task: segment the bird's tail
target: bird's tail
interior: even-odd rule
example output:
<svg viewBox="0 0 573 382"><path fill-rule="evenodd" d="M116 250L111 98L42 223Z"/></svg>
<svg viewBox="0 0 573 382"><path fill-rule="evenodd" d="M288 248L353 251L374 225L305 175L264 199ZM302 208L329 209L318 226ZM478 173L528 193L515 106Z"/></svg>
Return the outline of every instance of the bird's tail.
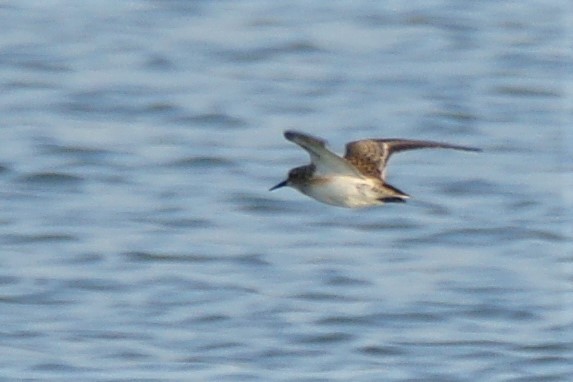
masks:
<svg viewBox="0 0 573 382"><path fill-rule="evenodd" d="M382 187L381 198L380 196L379 200L385 203L390 203L394 202L401 203L407 202L405 201L410 198L410 196L397 188L388 184L384 184Z"/></svg>

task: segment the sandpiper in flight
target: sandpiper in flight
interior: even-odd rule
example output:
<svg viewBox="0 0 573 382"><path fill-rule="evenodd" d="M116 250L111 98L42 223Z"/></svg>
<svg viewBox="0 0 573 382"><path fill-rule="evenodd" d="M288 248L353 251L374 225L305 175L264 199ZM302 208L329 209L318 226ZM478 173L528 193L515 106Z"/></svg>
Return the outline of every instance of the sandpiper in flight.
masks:
<svg viewBox="0 0 573 382"><path fill-rule="evenodd" d="M386 166L392 153L408 150L426 148L443 148L470 151L482 151L476 148L430 141L399 139L368 139L351 142L346 145L346 151L344 157L337 156L327 148L324 140L303 133L292 131L286 131L284 135L286 139L299 145L310 154L311 164L294 168L289 171L288 178L270 189L271 191L284 186L289 186L323 203L341 207L354 208L374 206L390 202L404 202L410 196L386 182Z"/></svg>

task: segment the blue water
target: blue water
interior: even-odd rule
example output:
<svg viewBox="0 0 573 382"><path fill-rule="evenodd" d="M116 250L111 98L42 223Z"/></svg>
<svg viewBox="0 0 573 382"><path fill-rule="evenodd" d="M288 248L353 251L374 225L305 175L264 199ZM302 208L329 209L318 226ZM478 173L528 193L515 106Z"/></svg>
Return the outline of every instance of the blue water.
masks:
<svg viewBox="0 0 573 382"><path fill-rule="evenodd" d="M0 3L0 309L0 381L570 381L573 374L573 218L572 54L570 44L573 11L568 1L191 1L18 1ZM372 137L430 139L482 147L482 154L433 150L403 153L392 158L388 181L414 197L406 204L359 210L338 209L317 203L289 188L268 192L293 167L307 163L307 154L281 136L285 129L298 129L327 139L338 153L347 141Z"/></svg>

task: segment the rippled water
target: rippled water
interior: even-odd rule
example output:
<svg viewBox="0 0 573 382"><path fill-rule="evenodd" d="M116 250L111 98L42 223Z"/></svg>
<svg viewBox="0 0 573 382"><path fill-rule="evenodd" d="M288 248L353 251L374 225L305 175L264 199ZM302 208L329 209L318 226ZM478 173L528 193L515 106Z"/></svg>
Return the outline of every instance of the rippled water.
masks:
<svg viewBox="0 0 573 382"><path fill-rule="evenodd" d="M572 56L569 43L573 14L567 1L351 1L42 1L21 0L0 3L0 135L0 380L128 381L568 381L573 373L573 274L571 217L573 177L571 118ZM290 189L267 193L293 167L306 163L306 153L282 138L282 130L294 128L323 137L339 152L347 141L369 137L397 137L440 140L484 148L481 154L446 151L409 152L392 158L389 181L414 197L409 203L355 211L324 206Z"/></svg>

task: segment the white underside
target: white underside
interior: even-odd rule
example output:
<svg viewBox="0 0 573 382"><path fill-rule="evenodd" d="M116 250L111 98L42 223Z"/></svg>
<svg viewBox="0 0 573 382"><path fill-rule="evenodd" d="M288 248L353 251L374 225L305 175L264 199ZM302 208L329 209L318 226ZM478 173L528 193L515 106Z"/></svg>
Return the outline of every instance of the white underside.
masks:
<svg viewBox="0 0 573 382"><path fill-rule="evenodd" d="M315 182L309 187L299 188L299 191L323 203L336 206L351 208L357 208L384 204L379 199L381 196L379 188L374 188L375 184L372 180L362 178L343 176L329 177L327 181Z"/></svg>

